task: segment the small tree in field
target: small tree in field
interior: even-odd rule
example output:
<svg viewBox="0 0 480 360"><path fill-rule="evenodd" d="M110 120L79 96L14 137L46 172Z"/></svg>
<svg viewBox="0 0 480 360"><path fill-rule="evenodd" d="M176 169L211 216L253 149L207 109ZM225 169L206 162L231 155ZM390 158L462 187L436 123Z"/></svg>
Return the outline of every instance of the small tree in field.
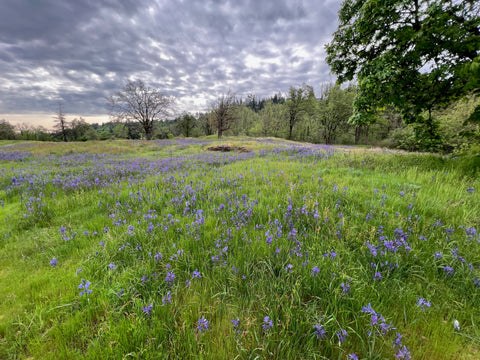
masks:
<svg viewBox="0 0 480 360"><path fill-rule="evenodd" d="M219 98L217 100L213 106L211 114L213 123L218 132L218 138L220 139L225 131L229 130L234 123L237 119L236 108L237 110L237 103L235 95L229 92L225 95L223 95Z"/></svg>
<svg viewBox="0 0 480 360"><path fill-rule="evenodd" d="M118 120L137 121L143 128L147 140L151 140L153 135L154 121L164 121L170 115L174 102L173 98L165 96L159 90L148 88L142 80L130 81L125 85L123 89L108 99L108 104L111 111L111 116Z"/></svg>
<svg viewBox="0 0 480 360"><path fill-rule="evenodd" d="M60 103L59 105L58 112L54 117L55 124L54 127L60 134L64 142L68 141L67 137L68 125L65 114L62 109L62 105Z"/></svg>

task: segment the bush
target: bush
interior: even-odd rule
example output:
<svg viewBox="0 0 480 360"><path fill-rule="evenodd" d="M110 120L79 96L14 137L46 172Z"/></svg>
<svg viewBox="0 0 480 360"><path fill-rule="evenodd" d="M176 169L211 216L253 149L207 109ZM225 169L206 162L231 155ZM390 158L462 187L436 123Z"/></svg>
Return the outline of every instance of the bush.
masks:
<svg viewBox="0 0 480 360"><path fill-rule="evenodd" d="M414 127L410 126L405 126L407 127L394 129L389 135L387 142L397 148L409 151L418 151L419 147L416 139Z"/></svg>

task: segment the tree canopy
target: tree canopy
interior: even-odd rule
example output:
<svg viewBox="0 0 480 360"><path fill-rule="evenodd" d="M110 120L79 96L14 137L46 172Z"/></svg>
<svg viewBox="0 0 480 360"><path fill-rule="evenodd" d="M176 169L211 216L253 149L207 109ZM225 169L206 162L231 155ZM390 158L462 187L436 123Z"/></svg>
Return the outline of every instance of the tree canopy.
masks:
<svg viewBox="0 0 480 360"><path fill-rule="evenodd" d="M136 121L140 123L144 129L147 140L151 140L153 135L154 125L154 121L164 121L169 115L174 102L173 98L165 96L158 90L147 87L143 81L138 80L136 81L130 81L125 85L123 89L108 99L108 103L110 107L112 116L119 120Z"/></svg>
<svg viewBox="0 0 480 360"><path fill-rule="evenodd" d="M369 123L375 111L389 105L394 105L402 114L407 123L425 123L427 129L433 131L431 112L436 108L446 105L459 98L479 89L480 79L480 20L479 16L480 4L477 0L345 0L339 13L339 26L331 43L327 45L327 61L338 78L339 83L352 80L358 80L359 92L354 104L355 112L351 120L358 123ZM425 111L429 113L425 118L420 115Z"/></svg>

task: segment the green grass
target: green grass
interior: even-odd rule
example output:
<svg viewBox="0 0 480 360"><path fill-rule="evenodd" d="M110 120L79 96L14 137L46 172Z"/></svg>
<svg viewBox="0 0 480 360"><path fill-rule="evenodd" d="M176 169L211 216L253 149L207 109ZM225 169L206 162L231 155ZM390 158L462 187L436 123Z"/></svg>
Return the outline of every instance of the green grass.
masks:
<svg viewBox="0 0 480 360"><path fill-rule="evenodd" d="M216 139L176 139L162 142L122 141L72 143L0 143L0 152L29 151L28 157L0 161L0 222L0 301L0 358L89 358L250 359L345 359L354 352L360 359L393 359L399 350L392 345L398 333L414 359L476 359L479 355L479 323L480 287L474 284L480 277L479 235L466 235L480 228L480 183L458 160L423 154L394 154L348 147L330 148L271 139L227 138L224 142L250 149L249 153L211 153L207 148L218 143ZM91 294L79 296L82 279L90 281ZM380 321L372 326L372 315L361 310L370 303ZM206 331L196 329L201 316L210 321ZM343 328L349 334L342 344L336 334ZM419 297L431 302L431 307L417 307ZM321 325L326 333L318 338L313 325ZM386 251L383 241L391 241L396 251ZM266 315L272 322L271 329L264 329ZM240 319L240 326L235 331L231 319ZM452 327L455 319L461 324L459 332ZM451 277L444 269L446 265L455 270ZM54 257L58 262L54 268L49 263ZM196 269L202 277L191 278ZM346 283L351 287L349 293L343 291ZM151 303L149 314L143 310Z"/></svg>

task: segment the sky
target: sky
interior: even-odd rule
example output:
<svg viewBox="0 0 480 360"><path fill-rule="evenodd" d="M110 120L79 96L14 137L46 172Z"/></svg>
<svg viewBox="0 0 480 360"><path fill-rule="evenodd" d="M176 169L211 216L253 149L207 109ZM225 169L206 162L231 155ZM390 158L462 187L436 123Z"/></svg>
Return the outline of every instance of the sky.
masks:
<svg viewBox="0 0 480 360"><path fill-rule="evenodd" d="M332 38L338 24L337 15L342 0L236 0L230 1L206 0L0 0L0 118L14 124L23 123L50 128L60 102L68 120L80 116L88 121L101 123L109 120L106 98L118 91L130 80L142 80L151 88L159 89L164 95L176 97L176 111L205 112L216 98L230 91L241 97L253 94L261 98L288 91L290 86L298 87L305 83L316 88L325 82L336 80L325 61L325 46Z"/></svg>

